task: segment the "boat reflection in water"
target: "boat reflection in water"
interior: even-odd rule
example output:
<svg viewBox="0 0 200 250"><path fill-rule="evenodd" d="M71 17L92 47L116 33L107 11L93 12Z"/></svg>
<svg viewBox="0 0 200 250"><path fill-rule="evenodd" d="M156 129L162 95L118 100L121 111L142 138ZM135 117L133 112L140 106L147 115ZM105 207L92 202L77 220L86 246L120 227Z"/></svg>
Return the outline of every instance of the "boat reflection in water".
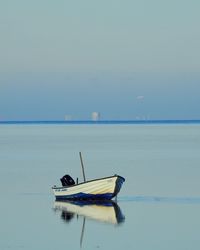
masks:
<svg viewBox="0 0 200 250"><path fill-rule="evenodd" d="M59 201L55 201L54 206L54 210L57 211L61 211L61 218L67 222L71 221L75 215L84 217L85 218L95 220L100 222L112 224L117 225L123 222L124 222L125 218L121 211L120 207L115 202L108 200L110 201Z"/></svg>
<svg viewBox="0 0 200 250"><path fill-rule="evenodd" d="M80 243L80 248L82 248L83 239L86 219L89 219L94 220L98 222L101 222L114 225L118 225L124 222L125 218L121 211L120 207L114 202L110 200L108 201L82 201L79 200L75 201L55 201L54 205L54 209L56 213L57 211L61 212L61 217L65 222L69 222L75 217L79 218L79 216L83 218L82 231L81 230Z"/></svg>

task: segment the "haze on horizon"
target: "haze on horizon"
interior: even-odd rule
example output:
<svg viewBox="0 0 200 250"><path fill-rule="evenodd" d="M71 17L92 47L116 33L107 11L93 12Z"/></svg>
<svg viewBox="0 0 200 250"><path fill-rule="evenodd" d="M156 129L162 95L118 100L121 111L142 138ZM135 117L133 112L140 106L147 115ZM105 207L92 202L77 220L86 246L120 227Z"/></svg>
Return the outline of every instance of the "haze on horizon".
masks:
<svg viewBox="0 0 200 250"><path fill-rule="evenodd" d="M157 0L134 0L82 1L64 1L40 0L30 1L18 0L0 1L0 32L1 36L0 53L0 120L63 120L66 114L73 119L90 119L93 111L101 112L101 119L200 119L199 107L200 103L200 34L199 29L200 17L199 13L200 1L172 0L167 1Z"/></svg>

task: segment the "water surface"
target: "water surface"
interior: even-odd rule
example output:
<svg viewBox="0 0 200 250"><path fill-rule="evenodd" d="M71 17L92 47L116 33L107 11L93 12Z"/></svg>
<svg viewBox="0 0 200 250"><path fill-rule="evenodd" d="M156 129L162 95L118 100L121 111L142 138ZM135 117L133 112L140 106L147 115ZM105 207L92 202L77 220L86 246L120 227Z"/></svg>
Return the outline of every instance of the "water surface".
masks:
<svg viewBox="0 0 200 250"><path fill-rule="evenodd" d="M200 125L182 124L161 125L157 124L147 125L126 124L120 125L88 125L24 124L0 125L0 184L1 200L0 249L121 249L196 249L200 248L200 219L199 215L200 203L200 153ZM97 178L119 173L127 179L118 197L117 205L123 217L120 223L110 223L105 214L113 218L112 211L105 207L89 207L85 212L92 211L93 216L98 215L105 220L100 220L84 213L82 207L78 207L69 214L61 207L57 209L51 189L52 184L59 185L59 178L65 174L69 174L82 180L78 151L82 151L87 179Z"/></svg>

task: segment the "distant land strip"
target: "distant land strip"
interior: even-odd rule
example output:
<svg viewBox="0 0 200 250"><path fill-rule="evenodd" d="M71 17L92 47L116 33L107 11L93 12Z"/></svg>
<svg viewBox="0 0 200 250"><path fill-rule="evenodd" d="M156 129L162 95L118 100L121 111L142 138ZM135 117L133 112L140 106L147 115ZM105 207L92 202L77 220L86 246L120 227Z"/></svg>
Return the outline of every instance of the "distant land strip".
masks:
<svg viewBox="0 0 200 250"><path fill-rule="evenodd" d="M140 124L165 124L200 124L200 120L196 120L198 119L194 120L100 120L96 121L86 120L76 120L70 121L56 120L33 120L7 121L0 121L0 125L7 124L32 124L50 124L65 125L63 124L70 125L82 125L86 124L97 125L97 124L101 125L115 125L119 124L126 125L131 124L135 125Z"/></svg>

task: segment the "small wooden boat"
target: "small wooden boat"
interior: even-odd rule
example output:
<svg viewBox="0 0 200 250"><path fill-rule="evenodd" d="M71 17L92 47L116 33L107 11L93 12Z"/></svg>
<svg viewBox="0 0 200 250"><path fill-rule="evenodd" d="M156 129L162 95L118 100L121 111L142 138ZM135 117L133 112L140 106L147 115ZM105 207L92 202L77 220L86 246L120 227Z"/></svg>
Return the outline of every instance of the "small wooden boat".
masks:
<svg viewBox="0 0 200 250"><path fill-rule="evenodd" d="M108 177L101 178L83 182L78 184L75 184L74 180L68 175L67 175L60 179L64 187L55 187L57 186L52 187L56 200L110 200L118 194L121 188L123 183L125 180L124 178L118 175L116 175Z"/></svg>
<svg viewBox="0 0 200 250"><path fill-rule="evenodd" d="M125 180L124 178L118 175L111 176L93 180L87 181L86 180L83 162L81 152L79 152L82 169L83 176L84 182L75 184L75 181L68 175L63 176L61 179L62 187L58 187L54 186L52 187L56 200L110 200L118 194L121 188L123 183Z"/></svg>

